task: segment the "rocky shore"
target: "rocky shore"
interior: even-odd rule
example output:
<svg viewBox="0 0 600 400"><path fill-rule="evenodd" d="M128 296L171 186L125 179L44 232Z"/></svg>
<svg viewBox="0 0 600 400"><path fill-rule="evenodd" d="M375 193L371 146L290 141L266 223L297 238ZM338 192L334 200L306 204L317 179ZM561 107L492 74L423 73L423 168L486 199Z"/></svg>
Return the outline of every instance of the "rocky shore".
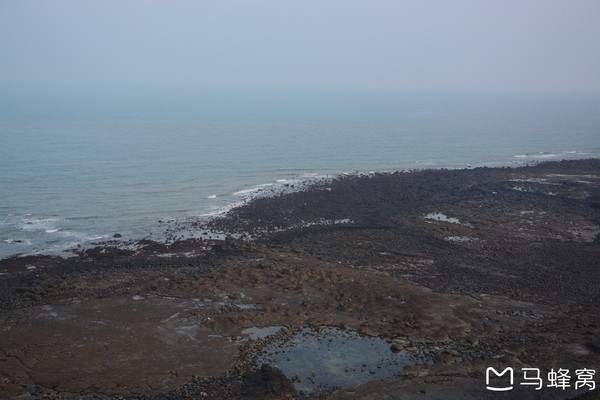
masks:
<svg viewBox="0 0 600 400"><path fill-rule="evenodd" d="M67 259L43 256L0 259L0 398L175 399L181 398L234 399L286 398L371 399L534 399L599 398L600 382L600 159L545 163L525 168L481 168L462 170L429 170L349 176L315 184L300 192L258 198L199 228L226 233L226 240L181 240L168 245L142 240L132 249L109 243ZM486 368L501 371L510 366L514 371L514 388L506 393L487 390ZM570 377L559 387L552 387L547 373L567 369ZM539 391L526 377L522 368L538 369L543 386ZM590 381L575 372L584 369L597 371ZM507 384L497 379L490 386Z"/></svg>

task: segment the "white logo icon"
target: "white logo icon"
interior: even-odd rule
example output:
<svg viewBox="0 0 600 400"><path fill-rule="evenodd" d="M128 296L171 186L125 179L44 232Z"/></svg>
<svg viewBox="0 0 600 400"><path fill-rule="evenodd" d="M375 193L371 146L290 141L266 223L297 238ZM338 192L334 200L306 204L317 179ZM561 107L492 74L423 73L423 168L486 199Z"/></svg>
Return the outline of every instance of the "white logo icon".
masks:
<svg viewBox="0 0 600 400"><path fill-rule="evenodd" d="M509 391L513 389L514 377L514 373L513 368L509 367L506 368L500 373L492 367L488 367L486 370L486 381L487 389L491 391ZM490 386L490 382L491 372L497 377L501 377L508 373L510 381L509 386L503 386L499 387L495 386Z"/></svg>

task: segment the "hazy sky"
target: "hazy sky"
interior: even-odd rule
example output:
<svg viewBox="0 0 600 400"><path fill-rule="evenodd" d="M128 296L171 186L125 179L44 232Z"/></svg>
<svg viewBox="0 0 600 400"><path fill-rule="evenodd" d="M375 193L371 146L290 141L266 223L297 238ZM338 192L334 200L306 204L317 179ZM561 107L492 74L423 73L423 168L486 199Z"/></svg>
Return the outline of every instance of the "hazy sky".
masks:
<svg viewBox="0 0 600 400"><path fill-rule="evenodd" d="M176 1L122 0L0 0L0 87L20 88L33 87L119 87L132 85L156 87L217 87L280 90L286 89L419 91L426 92L577 92L600 93L600 0L440 0L390 1L322 0L317 1L251 0Z"/></svg>

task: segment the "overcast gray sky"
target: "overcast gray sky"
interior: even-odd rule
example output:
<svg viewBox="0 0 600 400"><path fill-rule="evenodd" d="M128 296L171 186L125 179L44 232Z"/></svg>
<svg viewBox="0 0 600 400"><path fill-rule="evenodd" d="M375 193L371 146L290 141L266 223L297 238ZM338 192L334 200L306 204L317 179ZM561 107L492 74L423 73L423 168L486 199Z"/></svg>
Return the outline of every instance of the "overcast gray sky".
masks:
<svg viewBox="0 0 600 400"><path fill-rule="evenodd" d="M271 0L167 1L131 0L0 0L0 86L16 88L40 85L82 87L119 87L123 85L252 88L281 89L421 91L426 92L575 92L600 93L600 0L459 0L371 1L343 0L295 1Z"/></svg>

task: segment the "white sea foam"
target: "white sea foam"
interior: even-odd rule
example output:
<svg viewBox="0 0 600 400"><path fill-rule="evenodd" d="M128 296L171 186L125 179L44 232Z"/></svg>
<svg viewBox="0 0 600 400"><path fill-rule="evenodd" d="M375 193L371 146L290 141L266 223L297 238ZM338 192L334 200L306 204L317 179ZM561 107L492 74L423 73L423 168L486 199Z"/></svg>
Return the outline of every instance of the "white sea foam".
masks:
<svg viewBox="0 0 600 400"><path fill-rule="evenodd" d="M318 173L314 172L315 173L306 173L301 176L302 179L321 179L331 177L331 175L327 174ZM354 174L354 172L349 172L346 174ZM347 173L343 173L341 174L345 174Z"/></svg>
<svg viewBox="0 0 600 400"><path fill-rule="evenodd" d="M56 228L58 229L46 229L45 232L48 233L55 233L61 230L59 229L61 228Z"/></svg>
<svg viewBox="0 0 600 400"><path fill-rule="evenodd" d="M31 239L25 238L26 239L22 239L8 238L9 239L4 239L3 242L9 244L15 244L31 245L32 243Z"/></svg>
<svg viewBox="0 0 600 400"><path fill-rule="evenodd" d="M260 184L250 188L237 191L233 193L233 195L240 196L251 194L258 192L264 189L265 188L273 186L273 183L266 183L264 184Z"/></svg>
<svg viewBox="0 0 600 400"><path fill-rule="evenodd" d="M236 196L247 195L253 193L254 193L260 190L260 188L255 187L253 188L245 189L237 191L233 193L232 194Z"/></svg>
<svg viewBox="0 0 600 400"><path fill-rule="evenodd" d="M81 248L82 249L88 246L93 245L98 241L106 240L111 236L107 235L89 235L79 232L61 231L60 234L63 234L63 239L59 241L45 242L46 246L42 249L36 248L22 254L25 255L54 254L65 256L65 252Z"/></svg>
<svg viewBox="0 0 600 400"><path fill-rule="evenodd" d="M574 158L573 156L579 157L580 156L592 155L594 153L590 153L576 150L566 150L568 151L553 152L539 151L539 152L520 154L514 155L514 158L527 159L541 159L564 158Z"/></svg>
<svg viewBox="0 0 600 400"><path fill-rule="evenodd" d="M59 219L57 218L25 218L24 217L23 222L27 224L45 224L59 221Z"/></svg>
<svg viewBox="0 0 600 400"><path fill-rule="evenodd" d="M60 220L56 218L22 218L22 219L15 221L15 225L19 230L32 232L33 231L38 231L45 232L48 230L56 229L56 223Z"/></svg>
<svg viewBox="0 0 600 400"><path fill-rule="evenodd" d="M415 160L415 164L424 165L435 165L435 163L430 161L421 160L417 160L416 162Z"/></svg>
<svg viewBox="0 0 600 400"><path fill-rule="evenodd" d="M222 208L216 210L201 214L198 215L198 217L215 217L221 215L222 215L227 212L227 208Z"/></svg>
<svg viewBox="0 0 600 400"><path fill-rule="evenodd" d="M212 218L222 216L228 212L232 209L236 207L238 207L244 204L244 202L238 202L240 201L233 203L232 203L222 207L200 214L197 215L197 217Z"/></svg>
<svg viewBox="0 0 600 400"><path fill-rule="evenodd" d="M205 198L209 199L215 199L218 197L215 195L210 195Z"/></svg>

